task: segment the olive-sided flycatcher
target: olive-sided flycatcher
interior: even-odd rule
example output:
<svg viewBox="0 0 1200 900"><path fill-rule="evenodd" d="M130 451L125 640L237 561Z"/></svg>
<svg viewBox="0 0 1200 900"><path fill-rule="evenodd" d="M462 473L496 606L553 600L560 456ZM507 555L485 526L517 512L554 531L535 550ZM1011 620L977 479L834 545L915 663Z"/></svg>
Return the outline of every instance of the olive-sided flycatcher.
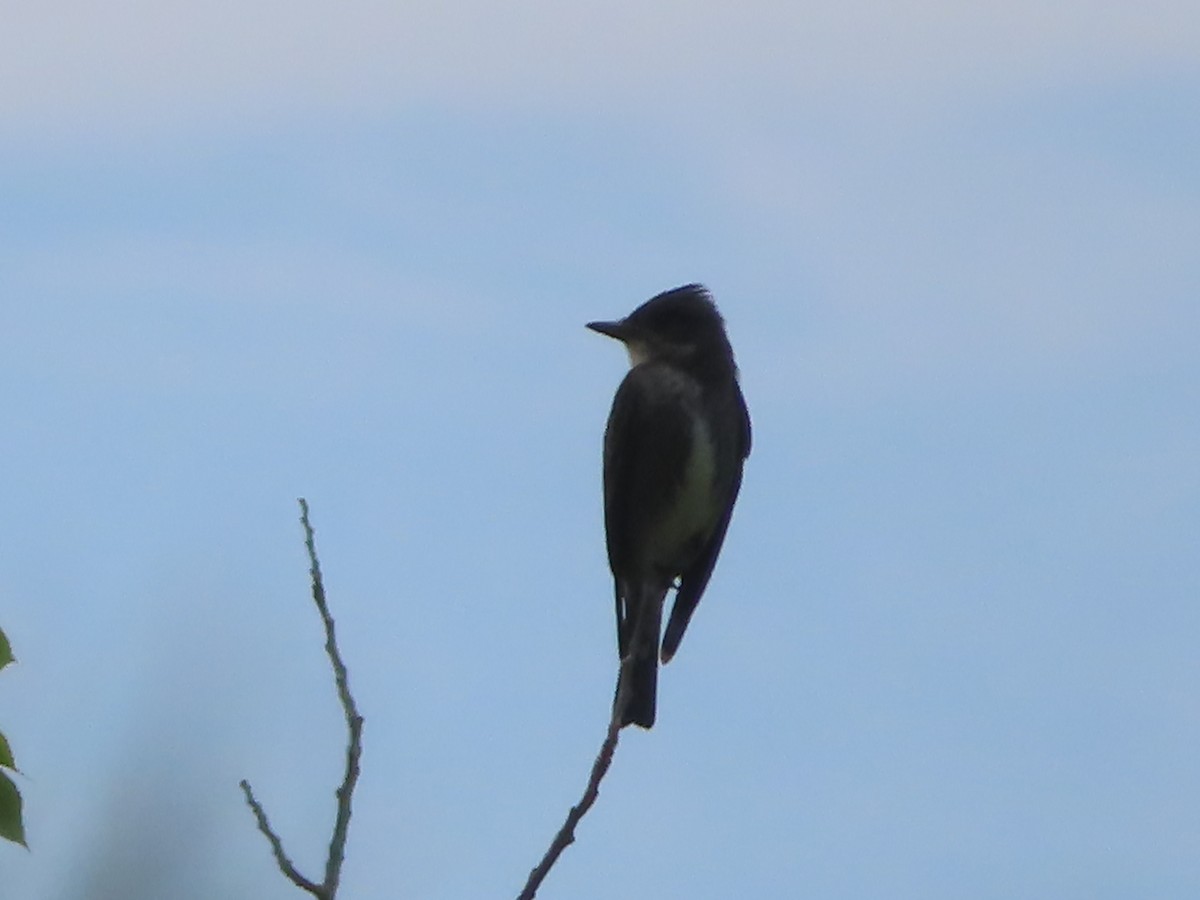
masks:
<svg viewBox="0 0 1200 900"><path fill-rule="evenodd" d="M588 323L589 328L624 342L632 366L616 392L604 439L603 472L607 551L614 578L619 653L629 682L618 686L616 703L626 694L621 726L634 723L648 729L655 721L660 629L665 596L673 586L678 590L661 645L662 662L671 660L709 580L728 527L751 442L750 418L737 379L737 369L722 319L706 289L693 283L658 295L618 321Z"/></svg>

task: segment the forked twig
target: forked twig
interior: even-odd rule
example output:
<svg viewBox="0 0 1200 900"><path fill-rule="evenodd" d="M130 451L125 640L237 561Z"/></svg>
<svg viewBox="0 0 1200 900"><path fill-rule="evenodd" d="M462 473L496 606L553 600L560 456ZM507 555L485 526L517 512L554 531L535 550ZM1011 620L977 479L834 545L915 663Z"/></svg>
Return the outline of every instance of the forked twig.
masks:
<svg viewBox="0 0 1200 900"><path fill-rule="evenodd" d="M303 876L287 856L281 840L273 830L262 806L255 797L248 780L241 780L240 785L260 830L268 840L280 871L294 884L320 900L334 900L338 889L351 815L351 799L360 773L361 741L363 721L349 687L348 674L336 641L335 624L328 607L306 500L301 497L299 501L307 551L309 556L313 600L322 619L326 637L325 648L333 670L338 696L342 706L348 731L345 772L342 781L336 790L336 814L323 881L319 884Z"/></svg>

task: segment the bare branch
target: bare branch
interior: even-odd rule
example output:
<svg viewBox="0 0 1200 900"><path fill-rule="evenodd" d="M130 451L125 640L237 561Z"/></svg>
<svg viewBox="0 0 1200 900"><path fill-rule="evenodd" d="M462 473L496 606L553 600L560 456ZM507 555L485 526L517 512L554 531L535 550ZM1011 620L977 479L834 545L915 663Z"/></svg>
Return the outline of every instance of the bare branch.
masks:
<svg viewBox="0 0 1200 900"><path fill-rule="evenodd" d="M274 832L263 808L254 796L248 780L241 780L240 786L255 817L260 831L264 834L270 843L278 866L283 874L296 885L316 897L322 898L326 896L322 887L305 878L295 867L284 851L281 840Z"/></svg>
<svg viewBox="0 0 1200 900"><path fill-rule="evenodd" d="M333 670L337 692L344 713L348 734L344 777L336 792L336 814L323 881L320 885L303 876L286 855L281 840L272 829L262 805L256 799L248 782L244 779L240 784L261 832L267 837L280 870L294 884L321 900L334 900L338 889L351 815L351 800L360 772L361 740L363 721L350 690L347 671L336 642L335 624L328 607L306 499L300 498L301 520L305 535L305 544L309 557L313 600L322 619L326 637L325 648Z"/></svg>
<svg viewBox="0 0 1200 900"><path fill-rule="evenodd" d="M313 600L322 618L326 635L325 648L334 672L337 691L344 712L348 733L345 774L342 782L336 791L336 817L327 860L324 884L331 898L335 893L339 882L351 812L351 798L360 772L361 736L363 721L349 688L348 673L340 654L335 635L335 623L328 609L313 532L309 519L307 501L300 497L301 519L305 534L305 543L309 555Z"/></svg>
<svg viewBox="0 0 1200 900"><path fill-rule="evenodd" d="M587 785L579 803L571 808L565 820L539 864L532 870L518 900L533 900L539 887L563 851L575 841L575 827L598 798L600 783L609 769L618 743L622 717L628 702L628 692L626 688L631 679L625 676L632 663L632 653L622 660L612 714L603 744L593 764Z"/></svg>

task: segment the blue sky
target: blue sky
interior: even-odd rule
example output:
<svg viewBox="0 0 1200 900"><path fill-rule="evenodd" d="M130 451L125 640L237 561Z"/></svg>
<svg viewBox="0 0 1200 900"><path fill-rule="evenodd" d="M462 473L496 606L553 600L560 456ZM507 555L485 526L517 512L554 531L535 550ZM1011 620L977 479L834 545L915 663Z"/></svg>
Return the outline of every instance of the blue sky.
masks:
<svg viewBox="0 0 1200 900"><path fill-rule="evenodd" d="M581 789L605 726L616 662L599 486L601 430L626 357L582 323L621 315L657 291L695 280L710 285L727 320L755 426L755 446L726 549L680 653L662 675L659 722L651 733L627 731L598 803L544 886L541 897L1192 898L1200 888L1200 653L1200 252L1200 12L1167 2L1098 9L1094 4L677 4L278 4L63 4L10 10L0 40L0 401L6 409L0 506L0 620L21 663L0 675L0 723L21 763L31 852L0 846L0 876L14 897L49 900L298 896L276 871L236 786L249 777L304 872L321 867L344 737L308 589L295 497L307 497L353 687L366 719L364 762L344 876L347 898L514 896Z"/></svg>

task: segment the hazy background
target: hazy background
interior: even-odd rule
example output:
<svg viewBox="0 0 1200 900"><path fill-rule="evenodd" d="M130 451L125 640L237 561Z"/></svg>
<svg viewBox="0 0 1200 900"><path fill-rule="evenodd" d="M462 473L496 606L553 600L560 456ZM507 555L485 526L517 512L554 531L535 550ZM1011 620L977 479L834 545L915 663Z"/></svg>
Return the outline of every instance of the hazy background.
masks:
<svg viewBox="0 0 1200 900"><path fill-rule="evenodd" d="M1200 8L1184 3L783 3L158 3L8 3L0 22L0 616L21 664L0 674L0 720L20 763L31 852L0 845L1 893L17 900L293 898L241 801L237 779L251 779L303 872L320 874L345 737L308 589L295 497L308 497L353 687L366 718L365 753L344 877L346 899L513 897L580 791L604 730L617 659L599 490L600 436L625 355L582 323L621 315L660 289L703 280L726 313L756 431L742 498L718 570L678 657L663 673L658 726L626 734L598 803L541 892L548 898L1196 898L1200 884Z"/></svg>

